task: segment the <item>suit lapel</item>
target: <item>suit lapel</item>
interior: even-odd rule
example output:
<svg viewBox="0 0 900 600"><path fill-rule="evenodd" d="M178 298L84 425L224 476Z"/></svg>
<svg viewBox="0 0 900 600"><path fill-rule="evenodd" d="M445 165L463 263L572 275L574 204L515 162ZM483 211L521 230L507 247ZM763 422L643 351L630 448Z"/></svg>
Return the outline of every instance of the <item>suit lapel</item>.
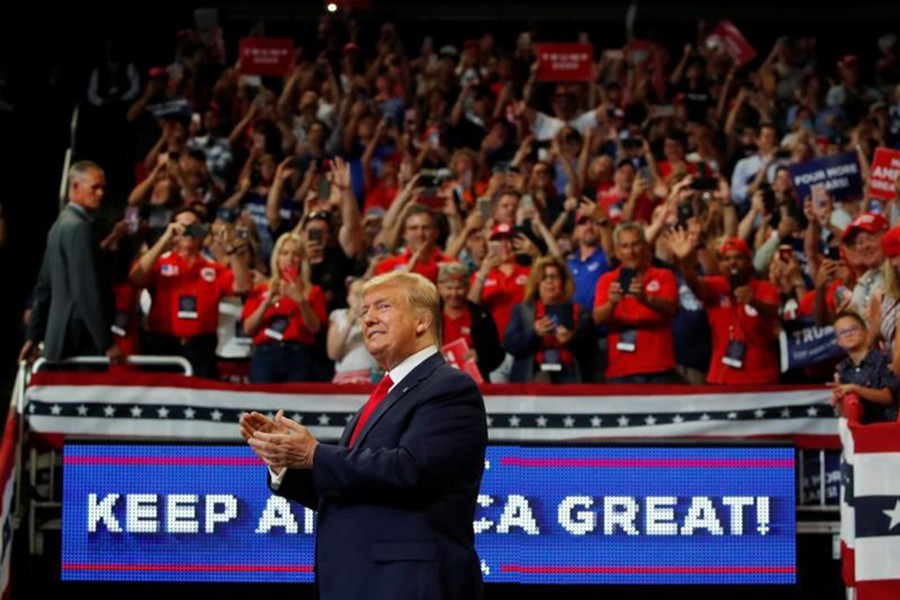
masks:
<svg viewBox="0 0 900 600"><path fill-rule="evenodd" d="M439 351L428 358L420 364L391 390L369 417L356 439L354 447L360 447L368 433L384 414L403 397L417 386L421 381L429 376L437 366L445 361ZM361 411L358 411L345 430L341 440L341 445L347 445L351 434L356 425Z"/></svg>

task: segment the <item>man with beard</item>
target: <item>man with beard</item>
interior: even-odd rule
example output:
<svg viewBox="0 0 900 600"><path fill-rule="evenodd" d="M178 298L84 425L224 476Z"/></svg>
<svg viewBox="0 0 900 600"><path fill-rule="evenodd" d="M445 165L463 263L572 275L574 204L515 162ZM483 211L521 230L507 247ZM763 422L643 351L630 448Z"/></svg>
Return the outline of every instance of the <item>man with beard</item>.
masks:
<svg viewBox="0 0 900 600"><path fill-rule="evenodd" d="M433 283L437 282L438 269L440 264L453 261L453 259L443 254L437 247L438 230L437 225L437 220L431 209L423 205L413 205L406 214L403 224L403 234L406 245L404 252L399 255L385 258L376 266L375 273L379 275L399 270L421 274Z"/></svg>
<svg viewBox="0 0 900 600"><path fill-rule="evenodd" d="M777 382L779 370L776 331L780 298L778 291L771 283L754 277L751 250L741 238L726 238L719 247L718 254L720 276L698 276L695 267L696 255L695 236L686 229L677 229L669 232L668 239L672 251L678 260L682 275L693 293L706 307L712 333L712 356L707 382L711 384L769 384Z"/></svg>

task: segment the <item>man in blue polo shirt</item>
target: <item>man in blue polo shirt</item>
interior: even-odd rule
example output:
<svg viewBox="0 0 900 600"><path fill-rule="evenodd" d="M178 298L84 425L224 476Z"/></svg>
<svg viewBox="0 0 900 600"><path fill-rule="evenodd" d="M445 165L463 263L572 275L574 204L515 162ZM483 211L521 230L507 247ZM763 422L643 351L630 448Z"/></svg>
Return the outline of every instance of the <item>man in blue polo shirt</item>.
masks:
<svg viewBox="0 0 900 600"><path fill-rule="evenodd" d="M592 211L582 209L577 213L575 230L573 238L577 242L577 246L568 259L567 263L572 274L575 287L574 301L585 310L592 311L596 286L600 276L610 270L606 255L601 246L600 226Z"/></svg>
<svg viewBox="0 0 900 600"><path fill-rule="evenodd" d="M566 262L572 274L575 290L573 300L584 310L592 312L597 283L601 275L610 270L606 255L602 248L600 233L601 223L592 211L585 206L576 213L576 222L573 239L578 244ZM600 342L603 338L604 326L597 326L597 341L588 348L579 348L576 352L575 358L578 363L583 382L598 382L604 370Z"/></svg>

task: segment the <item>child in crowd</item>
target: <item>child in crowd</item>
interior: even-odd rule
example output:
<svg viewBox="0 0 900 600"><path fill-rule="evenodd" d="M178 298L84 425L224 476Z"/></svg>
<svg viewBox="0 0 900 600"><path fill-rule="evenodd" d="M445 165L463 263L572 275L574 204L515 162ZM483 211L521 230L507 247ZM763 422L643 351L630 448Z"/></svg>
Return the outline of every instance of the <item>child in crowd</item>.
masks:
<svg viewBox="0 0 900 600"><path fill-rule="evenodd" d="M898 416L898 391L900 384L890 368L891 358L879 349L870 347L866 323L860 315L851 311L844 311L837 315L834 326L838 344L849 356L838 365L833 386L832 405L840 407L845 396L849 394L856 394L859 398L863 411L861 423L896 421Z"/></svg>

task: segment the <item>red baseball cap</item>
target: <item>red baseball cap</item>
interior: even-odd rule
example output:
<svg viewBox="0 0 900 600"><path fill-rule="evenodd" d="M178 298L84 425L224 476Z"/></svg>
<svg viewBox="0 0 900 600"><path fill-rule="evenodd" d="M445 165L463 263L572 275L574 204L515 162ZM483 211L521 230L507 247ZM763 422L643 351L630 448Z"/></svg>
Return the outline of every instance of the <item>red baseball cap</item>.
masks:
<svg viewBox="0 0 900 600"><path fill-rule="evenodd" d="M723 256L726 252L735 251L739 252L749 258L752 258L752 253L747 243L743 239L736 237L729 237L724 239L718 249L719 256Z"/></svg>
<svg viewBox="0 0 900 600"><path fill-rule="evenodd" d="M891 258L900 255L900 227L896 227L889 230L881 239L881 246L886 257Z"/></svg>
<svg viewBox="0 0 900 600"><path fill-rule="evenodd" d="M491 232L490 239L492 240L504 237L509 237L513 235L513 226L508 223L499 223L493 227Z"/></svg>
<svg viewBox="0 0 900 600"><path fill-rule="evenodd" d="M866 232L872 234L889 230L889 222L882 216L875 213L864 213L852 221L844 230L841 237L843 242L849 242L858 232Z"/></svg>

